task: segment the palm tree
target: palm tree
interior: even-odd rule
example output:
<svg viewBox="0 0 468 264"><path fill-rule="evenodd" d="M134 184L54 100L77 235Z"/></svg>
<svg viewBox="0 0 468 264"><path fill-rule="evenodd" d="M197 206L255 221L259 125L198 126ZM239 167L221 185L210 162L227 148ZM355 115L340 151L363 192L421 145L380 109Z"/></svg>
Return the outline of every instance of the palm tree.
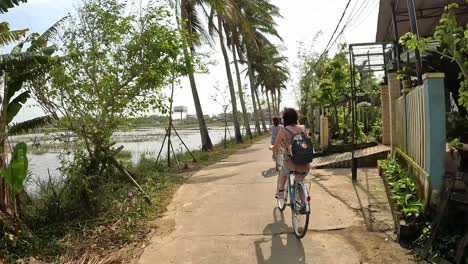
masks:
<svg viewBox="0 0 468 264"><path fill-rule="evenodd" d="M218 32L219 40L224 60L229 87L231 98L232 109L234 126L235 136L236 143L243 143L242 135L240 130L240 126L237 114L237 110L236 95L234 87L232 75L230 67L230 63L226 48L224 43L223 24L226 18L224 18L222 14L218 10L217 14L218 26Z"/></svg>
<svg viewBox="0 0 468 264"><path fill-rule="evenodd" d="M248 116L244 95L244 91L243 91L238 62L237 55L239 55L239 58L242 58L242 54L239 49L241 42L241 35L239 29L236 25L228 25L226 28L226 33L228 42L228 46L230 47L232 52L235 69L237 80L238 90L242 111L243 116L244 126L246 130L246 134L250 137L252 137L250 126L250 122Z"/></svg>
<svg viewBox="0 0 468 264"><path fill-rule="evenodd" d="M256 87L260 86L265 94L267 101L270 116L279 114L279 101L276 97L276 93L285 88L285 84L289 77L288 69L284 65L288 58L280 55L276 47L268 43L262 43L259 48L261 51L256 54L255 58L255 62L252 67L257 74L255 77L256 81ZM271 105L270 102L270 95L271 97Z"/></svg>
<svg viewBox="0 0 468 264"><path fill-rule="evenodd" d="M245 52L245 54L247 67L251 93L252 104L254 108L254 115L256 118L256 127L257 133L260 132L260 125L258 119L260 113L263 129L266 133L267 128L266 127L264 115L255 80L255 70L253 66L255 57L262 53L261 46L265 43L269 43L267 36L269 35L281 39L276 29L276 22L273 20L277 17L281 17L278 7L270 3L269 0L237 0L239 3L240 9L243 15L248 22L254 34L254 38L242 38L241 46L237 49Z"/></svg>
<svg viewBox="0 0 468 264"><path fill-rule="evenodd" d="M195 55L195 47L201 44L201 40L199 34L206 35L206 33L202 27L198 17L197 8L198 5L204 5L203 1L184 0L180 0L180 6L176 0L176 10L180 9L180 17L182 21L179 21L179 15L176 13L176 18L178 19L178 23L181 27L183 31L189 34L190 38L188 38L183 48L183 51L187 68L191 69L193 68L192 59ZM202 144L202 150L205 151L213 149L213 145L210 138L204 117L198 93L194 72L190 70L189 77L190 85L196 111L197 118L199 125L200 133ZM216 4L222 4L223 0L210 1Z"/></svg>

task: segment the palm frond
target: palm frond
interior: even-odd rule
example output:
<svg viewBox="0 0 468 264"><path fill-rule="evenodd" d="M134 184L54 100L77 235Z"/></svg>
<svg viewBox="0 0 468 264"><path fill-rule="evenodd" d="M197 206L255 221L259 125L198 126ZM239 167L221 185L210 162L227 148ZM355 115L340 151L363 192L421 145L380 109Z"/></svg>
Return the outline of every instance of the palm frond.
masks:
<svg viewBox="0 0 468 264"><path fill-rule="evenodd" d="M6 124L8 125L19 112L20 111L22 107L30 97L30 93L29 91L25 91L17 96L12 100L8 104L6 118Z"/></svg>
<svg viewBox="0 0 468 264"><path fill-rule="evenodd" d="M9 127L8 134L11 135L15 135L27 133L31 131L45 126L51 123L53 119L49 116L44 116L35 118L22 122L16 123Z"/></svg>
<svg viewBox="0 0 468 264"><path fill-rule="evenodd" d="M21 29L23 30L17 30L9 31L11 30L0 31L0 47L6 46L19 40L25 37L26 33L29 30L25 29Z"/></svg>
<svg viewBox="0 0 468 264"><path fill-rule="evenodd" d="M218 31L218 30L214 22L215 12L215 10L213 9L211 9L208 18L208 32L210 36L214 36Z"/></svg>
<svg viewBox="0 0 468 264"><path fill-rule="evenodd" d="M184 0L186 1L181 1L181 18L184 29L193 37L190 41L191 46L198 46L202 44L202 39L208 40L209 36L201 23L199 15L197 9L197 2L188 0Z"/></svg>
<svg viewBox="0 0 468 264"><path fill-rule="evenodd" d="M28 51L37 51L42 48L46 48L47 47L47 43L52 36L56 34L57 34L58 31L60 26L68 19L68 15L59 20L55 23L43 33L36 38L31 41L31 45L28 49Z"/></svg>
<svg viewBox="0 0 468 264"><path fill-rule="evenodd" d="M49 60L49 56L47 56L41 53L37 52L19 52L21 53L1 54L0 57L0 64L24 63L37 62L46 62Z"/></svg>
<svg viewBox="0 0 468 264"><path fill-rule="evenodd" d="M8 11L8 9L13 8L13 7L18 5L22 2L24 3L28 1L26 0L0 0L0 13L4 13Z"/></svg>

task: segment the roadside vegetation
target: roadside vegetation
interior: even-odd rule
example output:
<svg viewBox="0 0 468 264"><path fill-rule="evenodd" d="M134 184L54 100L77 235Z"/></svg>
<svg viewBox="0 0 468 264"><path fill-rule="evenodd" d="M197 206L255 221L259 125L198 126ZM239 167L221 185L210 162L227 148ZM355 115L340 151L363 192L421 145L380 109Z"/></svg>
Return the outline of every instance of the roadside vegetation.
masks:
<svg viewBox="0 0 468 264"><path fill-rule="evenodd" d="M312 52L307 53L307 50L300 54L301 61L299 67L301 76L299 85L301 98L298 102L301 111L306 118L305 122L314 134L318 133L318 120L317 115L322 115L328 117L329 121L330 137L331 144L347 144L351 143L352 135L352 98L351 89L349 85L351 76L349 63L347 59L349 55L346 45L342 45L339 51L331 57L326 53L322 55ZM382 127L381 123L380 104L380 88L375 76L371 74L363 72L354 72L354 77L357 81L359 101L356 112L357 124L356 131L356 139L358 143L364 143L381 140ZM320 35L320 31L315 38L316 40Z"/></svg>
<svg viewBox="0 0 468 264"><path fill-rule="evenodd" d="M401 213L404 220L408 223L417 223L424 219L424 215L425 207L418 195L415 182L408 172L401 167L397 160L392 159L390 160L386 160L381 163L381 168L383 171L391 193L391 197L395 202L397 208Z"/></svg>
<svg viewBox="0 0 468 264"><path fill-rule="evenodd" d="M89 260L95 258L103 260L110 256L120 261L128 261L138 254L142 244L147 240L147 236L153 227L151 221L163 213L177 188L187 180L197 170L227 157L240 149L247 148L252 143L237 144L233 141L229 141L225 149L222 144L215 145L212 152L194 151L198 162L194 163L191 156L186 153L176 155L183 171L178 170L176 166L168 168L164 159L158 162L153 158L142 157L137 164L131 164L126 154L122 152L118 158L128 165L128 169L149 195L152 201L151 205L147 204L144 197L135 186L128 181L127 177L115 169L108 172L113 181L92 177L98 183L92 194L94 207L94 215L90 215L81 203L80 193L75 187L80 184L82 174L79 168L88 161L84 156L77 157L72 161L63 165L62 169L68 177L64 179L50 179L39 184L39 190L35 193L24 196L23 209L25 213L22 220L27 229L23 229L14 240L0 240L4 256L7 263L16 259L28 259L32 257L45 263L57 262L62 263L66 260ZM250 142L247 136L244 141Z"/></svg>

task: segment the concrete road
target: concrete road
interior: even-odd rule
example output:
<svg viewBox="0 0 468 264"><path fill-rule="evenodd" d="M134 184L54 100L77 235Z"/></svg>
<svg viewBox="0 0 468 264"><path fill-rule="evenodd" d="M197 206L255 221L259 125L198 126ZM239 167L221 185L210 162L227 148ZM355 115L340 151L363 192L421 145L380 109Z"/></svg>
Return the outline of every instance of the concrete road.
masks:
<svg viewBox="0 0 468 264"><path fill-rule="evenodd" d="M288 207L283 214L276 207L275 193L277 176L266 139L246 149L242 150L222 161L200 171L190 178L177 192L164 217L158 221L158 227L155 234L141 256L138 263L144 264L167 263L340 263L414 263L410 254L382 232L369 229L369 208L359 208L363 203L359 202L366 193L353 193L353 187L345 170L342 175L334 173L326 175L322 170L322 178L314 177L310 187L312 212L308 233L302 240L298 240L292 232L291 214ZM328 189L320 179L331 179L332 186Z"/></svg>

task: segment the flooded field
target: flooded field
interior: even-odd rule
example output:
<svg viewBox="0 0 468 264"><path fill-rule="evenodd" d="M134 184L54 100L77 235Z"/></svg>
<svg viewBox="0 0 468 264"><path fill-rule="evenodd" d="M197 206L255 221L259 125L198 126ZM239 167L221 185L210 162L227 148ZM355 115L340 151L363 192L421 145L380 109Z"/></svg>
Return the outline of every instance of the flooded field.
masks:
<svg viewBox="0 0 468 264"><path fill-rule="evenodd" d="M31 134L16 136L12 138L12 144L22 141L27 143L30 150L28 155L29 161L29 168L32 174L30 185L39 180L48 179L49 172L53 178L60 177L60 172L57 170L60 166L60 155L65 153L65 144L60 142L65 138L69 138L66 134L51 133L49 134ZM116 132L111 140L116 142L115 147L124 146L124 150L130 153L133 162L138 162L143 155L147 157L157 157L162 145L165 134L164 128L142 128L133 130ZM184 142L190 150L197 150L201 148L201 139L198 129L181 129L177 131ZM224 127L210 127L209 132L213 145L222 142L224 135ZM171 140L176 153L181 153L186 151L183 145L177 136L172 132ZM167 143L162 151L163 157L167 155ZM48 147L34 147L35 144ZM230 130L233 137L233 129L231 126ZM73 142L72 138L68 141Z"/></svg>

